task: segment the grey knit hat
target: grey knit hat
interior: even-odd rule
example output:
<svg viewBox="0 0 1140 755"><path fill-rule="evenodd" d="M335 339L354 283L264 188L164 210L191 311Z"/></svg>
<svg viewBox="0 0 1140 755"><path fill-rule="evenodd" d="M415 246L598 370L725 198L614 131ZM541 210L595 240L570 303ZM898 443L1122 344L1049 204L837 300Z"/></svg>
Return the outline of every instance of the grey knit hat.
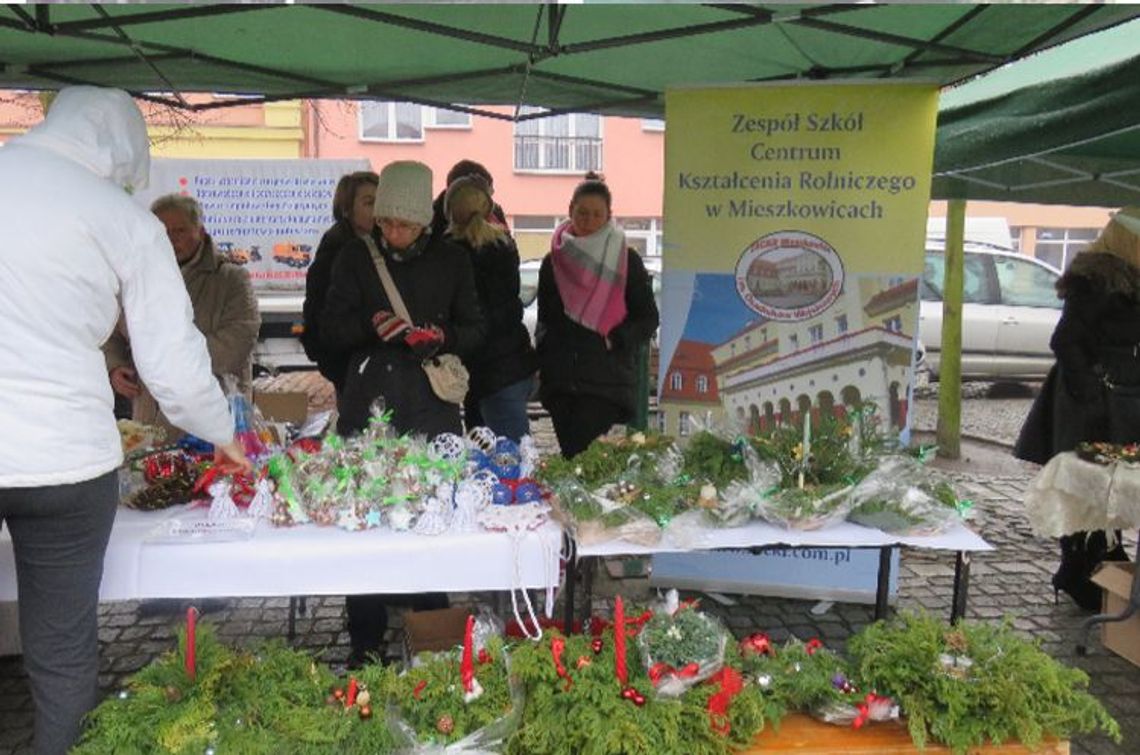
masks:
<svg viewBox="0 0 1140 755"><path fill-rule="evenodd" d="M416 161L398 161L387 164L381 172L374 205L374 218L388 218L416 223L423 226L429 225L432 219L432 171L427 165Z"/></svg>

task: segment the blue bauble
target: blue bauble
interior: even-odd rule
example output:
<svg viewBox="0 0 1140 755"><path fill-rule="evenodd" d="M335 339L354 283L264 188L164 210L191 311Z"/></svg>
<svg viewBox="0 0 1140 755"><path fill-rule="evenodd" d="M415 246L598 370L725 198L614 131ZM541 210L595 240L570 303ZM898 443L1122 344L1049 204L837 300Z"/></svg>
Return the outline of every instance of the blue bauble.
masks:
<svg viewBox="0 0 1140 755"><path fill-rule="evenodd" d="M541 500L542 494L540 487L536 483L530 482L526 482L519 484L515 491L515 503L533 503Z"/></svg>
<svg viewBox="0 0 1140 755"><path fill-rule="evenodd" d="M496 505L510 505L514 499L514 494L510 487L501 483L496 483L492 490L492 503Z"/></svg>

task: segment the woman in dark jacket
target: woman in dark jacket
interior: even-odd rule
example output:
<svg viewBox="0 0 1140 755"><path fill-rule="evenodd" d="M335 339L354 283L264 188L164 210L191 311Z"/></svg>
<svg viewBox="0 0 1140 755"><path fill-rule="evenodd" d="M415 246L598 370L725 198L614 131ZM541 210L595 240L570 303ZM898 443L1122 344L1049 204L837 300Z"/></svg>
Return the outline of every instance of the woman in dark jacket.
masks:
<svg viewBox="0 0 1140 755"><path fill-rule="evenodd" d="M481 348L463 360L470 373L470 385L466 407L467 425L483 424L499 435L518 441L529 432L527 408L538 360L523 321L523 307L520 299L519 254L515 243L502 227L492 220L493 205L487 182L479 176L470 175L455 179L447 189L444 202L449 223L447 239L467 250L473 263L480 307L486 319L488 334Z"/></svg>
<svg viewBox="0 0 1140 755"><path fill-rule="evenodd" d="M339 419L337 429L342 435L357 434L367 426L373 401L382 396L396 432L432 436L445 432L462 433L459 407L434 395L421 361L438 353L453 353L465 358L478 348L485 334L468 253L428 232L431 216L431 171L422 162L393 162L382 170L374 208L377 226L369 236L391 275L413 322L401 318L381 283L372 249L364 239L353 240L341 251L336 262L321 324L323 340L335 349L351 353L343 389L338 398ZM348 665L357 666L369 655L378 654L387 623L386 604L395 600L378 595L359 595L346 598L352 652ZM445 594L424 594L400 600L420 609L447 606Z"/></svg>
<svg viewBox="0 0 1140 755"><path fill-rule="evenodd" d="M538 289L538 319L536 337L540 362L540 397L550 416L564 457L576 456L615 424L630 421L636 408L636 357L640 346L648 343L658 326L659 318L649 276L639 255L626 247L624 233L612 221L612 197L606 184L590 175L574 190L569 209L570 219L554 231L551 251L544 259L540 269Z"/></svg>
<svg viewBox="0 0 1140 755"><path fill-rule="evenodd" d="M349 357L348 353L335 350L324 343L321 337L320 322L334 264L339 252L350 242L370 233L375 227L373 209L379 176L373 171L359 171L342 176L334 193L332 212L335 222L323 235L306 277L306 290L303 308L303 330L301 342L309 359L316 364L319 372L333 383L338 394L342 390Z"/></svg>
<svg viewBox="0 0 1140 755"><path fill-rule="evenodd" d="M1064 302L1062 314L1049 343L1057 359L1029 413L1014 450L1016 457L1042 464L1058 453L1071 450L1081 441L1140 442L1140 266L1140 237L1125 226L1128 216L1122 210L1089 249L1079 253L1057 283L1058 295ZM1100 589L1090 581L1091 574L1103 560L1127 560L1117 531L1111 544L1105 532L1097 531L1061 537L1061 564L1051 581L1056 591L1064 590L1085 610L1096 610L1100 605ZM1134 221L1140 228L1140 213Z"/></svg>

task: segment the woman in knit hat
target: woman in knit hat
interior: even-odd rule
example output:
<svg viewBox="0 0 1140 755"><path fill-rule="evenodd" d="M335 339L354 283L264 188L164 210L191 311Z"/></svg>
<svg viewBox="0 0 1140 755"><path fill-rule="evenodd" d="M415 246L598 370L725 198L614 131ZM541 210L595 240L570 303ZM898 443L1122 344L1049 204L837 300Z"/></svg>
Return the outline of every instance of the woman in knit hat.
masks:
<svg viewBox="0 0 1140 755"><path fill-rule="evenodd" d="M1140 442L1140 208L1127 208L1116 213L1095 242L1078 254L1056 285L1064 309L1049 343L1057 359L1032 407L1014 450L1017 457L1041 464L1084 441ZM1100 589L1090 581L1091 574L1103 560L1127 560L1118 532L1110 539L1103 530L1061 537L1061 563L1052 580L1055 591L1066 591L1080 607L1092 611L1100 607Z"/></svg>
<svg viewBox="0 0 1140 755"><path fill-rule="evenodd" d="M520 299L519 254L515 243L493 216L493 205L487 181L477 174L459 177L449 185L444 198L445 212L449 222L447 238L467 250L473 263L479 302L487 323L487 336L481 349L463 360L470 373L470 386L466 407L467 425L483 424L499 435L517 441L529 432L527 406L538 361L523 321L523 307Z"/></svg>
<svg viewBox="0 0 1140 755"><path fill-rule="evenodd" d="M592 174L575 189L569 207L570 219L554 230L550 253L544 258L539 273L536 341L540 360L540 398L549 412L564 457L574 457L616 424L630 421L636 406L636 357L640 347L648 343L658 327L659 319L650 278L639 255L627 247L623 231L612 222L612 195L604 182Z"/></svg>
<svg viewBox="0 0 1140 755"><path fill-rule="evenodd" d="M432 175L428 166L415 161L392 162L381 171L373 212L377 225L367 237L353 240L340 252L334 266L321 324L323 341L333 348L351 354L343 388L338 397L338 433L349 437L366 428L373 403L381 397L396 433L432 437L443 432L462 433L459 405L439 399L432 389L421 362L442 352L469 358L482 343L485 333L484 319L479 308L470 257L466 251L431 234L427 228L432 216ZM394 601L377 595L351 596L346 600L352 649L350 665L360 664L368 655L378 654L387 622L385 604ZM387 268L411 319L401 316L380 280L379 264ZM445 594L412 596L411 604L419 609L446 606Z"/></svg>

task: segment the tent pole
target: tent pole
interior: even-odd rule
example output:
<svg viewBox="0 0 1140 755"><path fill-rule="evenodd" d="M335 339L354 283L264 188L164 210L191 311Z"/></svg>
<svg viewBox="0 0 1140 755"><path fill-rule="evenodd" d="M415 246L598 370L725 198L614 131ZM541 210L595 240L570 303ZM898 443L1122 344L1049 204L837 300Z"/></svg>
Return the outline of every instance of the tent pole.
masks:
<svg viewBox="0 0 1140 755"><path fill-rule="evenodd" d="M939 396L937 430L938 457L950 459L960 459L961 362L963 285L964 281L964 235L966 208L966 199L951 199L948 203L946 224L945 261L945 278L943 288L943 309L939 374Z"/></svg>

